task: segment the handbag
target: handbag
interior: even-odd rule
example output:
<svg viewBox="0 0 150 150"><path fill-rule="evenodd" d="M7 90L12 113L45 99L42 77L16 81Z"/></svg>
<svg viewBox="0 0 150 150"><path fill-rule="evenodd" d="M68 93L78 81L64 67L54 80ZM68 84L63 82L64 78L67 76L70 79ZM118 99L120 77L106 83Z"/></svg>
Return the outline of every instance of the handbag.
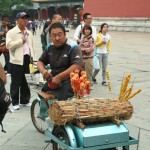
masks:
<svg viewBox="0 0 150 150"><path fill-rule="evenodd" d="M100 69L99 60L98 56L95 55L93 58L93 69L95 70L99 70Z"/></svg>
<svg viewBox="0 0 150 150"><path fill-rule="evenodd" d="M31 75L33 72L35 72L35 69L33 64L31 62L29 65L29 70Z"/></svg>
<svg viewBox="0 0 150 150"><path fill-rule="evenodd" d="M93 64L93 69L95 70L99 70L100 68L99 59L97 55L97 49L95 47L94 51Z"/></svg>
<svg viewBox="0 0 150 150"><path fill-rule="evenodd" d="M30 58L29 71L31 75L34 71L35 73L35 68L33 62L33 57L31 57L31 51L30 54Z"/></svg>

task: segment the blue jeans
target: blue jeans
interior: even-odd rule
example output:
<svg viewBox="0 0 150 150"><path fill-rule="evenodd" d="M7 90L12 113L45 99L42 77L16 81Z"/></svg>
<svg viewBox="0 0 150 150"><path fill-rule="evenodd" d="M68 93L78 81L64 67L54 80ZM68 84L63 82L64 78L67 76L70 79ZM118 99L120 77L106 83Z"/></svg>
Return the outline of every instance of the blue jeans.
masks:
<svg viewBox="0 0 150 150"><path fill-rule="evenodd" d="M104 54L98 54L99 62L100 66L100 70L102 67L102 74L103 82L106 82L106 73L108 62L108 53Z"/></svg>

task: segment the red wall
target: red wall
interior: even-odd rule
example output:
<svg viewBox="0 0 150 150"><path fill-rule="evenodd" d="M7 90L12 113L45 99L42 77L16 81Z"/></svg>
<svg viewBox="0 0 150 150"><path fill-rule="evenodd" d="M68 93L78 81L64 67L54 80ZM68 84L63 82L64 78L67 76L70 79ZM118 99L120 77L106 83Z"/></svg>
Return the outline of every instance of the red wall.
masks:
<svg viewBox="0 0 150 150"><path fill-rule="evenodd" d="M84 13L87 12L91 13L93 17L150 17L150 0L84 0Z"/></svg>

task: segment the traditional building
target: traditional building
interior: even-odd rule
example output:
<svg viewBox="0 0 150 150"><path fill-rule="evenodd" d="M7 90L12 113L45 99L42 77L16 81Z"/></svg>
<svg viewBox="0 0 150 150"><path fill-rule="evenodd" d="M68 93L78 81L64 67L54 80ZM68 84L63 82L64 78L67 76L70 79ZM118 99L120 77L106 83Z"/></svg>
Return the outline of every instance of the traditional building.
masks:
<svg viewBox="0 0 150 150"><path fill-rule="evenodd" d="M109 24L109 29L111 30L126 31L133 31L150 32L150 0L97 0L31 0L35 3L38 3L39 7L37 10L37 14L34 14L34 17L40 19L44 20L52 17L53 14L57 13L62 14L63 18L67 18L75 24L79 24L81 21L83 12L88 12L92 14L93 18L93 25L97 27L98 31L100 26L103 22L105 22Z"/></svg>
<svg viewBox="0 0 150 150"><path fill-rule="evenodd" d="M53 14L57 13L61 14L63 18L67 18L71 21L74 21L72 20L76 19L76 21L80 21L80 15L79 15L83 9L83 1L85 0L31 0L35 3L38 3L39 4L38 13L36 17L43 20L51 18Z"/></svg>

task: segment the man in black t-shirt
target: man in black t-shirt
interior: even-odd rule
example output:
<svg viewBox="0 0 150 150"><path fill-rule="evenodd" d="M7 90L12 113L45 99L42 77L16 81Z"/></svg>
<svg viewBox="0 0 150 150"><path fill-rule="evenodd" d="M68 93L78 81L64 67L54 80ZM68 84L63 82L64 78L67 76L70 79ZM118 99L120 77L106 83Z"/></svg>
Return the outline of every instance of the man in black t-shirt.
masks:
<svg viewBox="0 0 150 150"><path fill-rule="evenodd" d="M58 23L53 23L55 24L52 24L49 30L50 35L52 42L52 44L47 47L47 50L45 50L39 59L38 63L37 64L39 70L45 79L49 80L45 85L43 89L43 91L49 91L53 93L58 99L59 100L64 100L73 96L73 91L71 87L71 83L69 81L70 73L76 69L81 70L82 68L83 62L81 50L80 48L75 42L68 39L66 37L65 29L62 24ZM52 72L50 72L44 67L48 64L50 64L51 68ZM51 82L51 87L49 83L49 82Z"/></svg>

